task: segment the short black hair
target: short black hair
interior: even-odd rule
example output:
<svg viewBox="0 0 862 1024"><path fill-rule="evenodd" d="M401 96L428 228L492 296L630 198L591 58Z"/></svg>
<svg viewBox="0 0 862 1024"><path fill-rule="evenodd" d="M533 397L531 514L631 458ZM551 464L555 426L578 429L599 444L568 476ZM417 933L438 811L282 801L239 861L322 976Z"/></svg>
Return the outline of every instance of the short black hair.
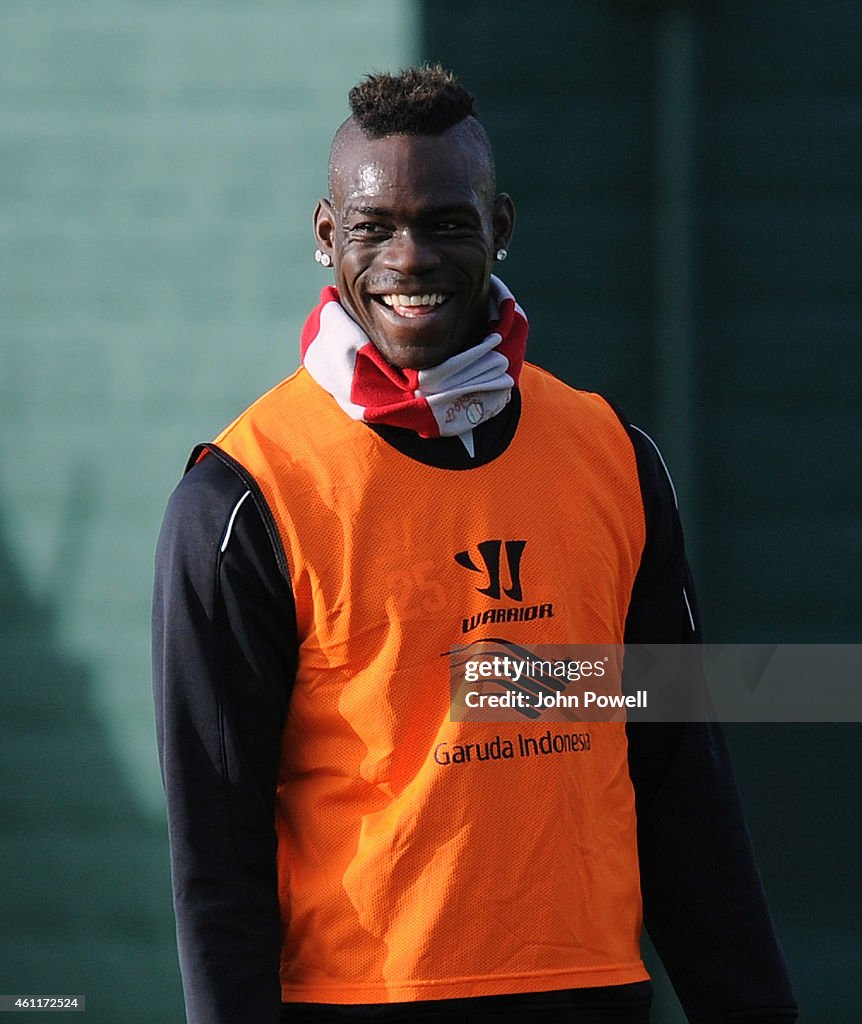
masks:
<svg viewBox="0 0 862 1024"><path fill-rule="evenodd" d="M468 117L476 115L473 95L458 82L453 72L445 69L438 63L406 68L397 74L385 73L371 73L349 91L349 102L352 114L364 134L370 138L381 138L395 134L424 135L441 134Z"/></svg>

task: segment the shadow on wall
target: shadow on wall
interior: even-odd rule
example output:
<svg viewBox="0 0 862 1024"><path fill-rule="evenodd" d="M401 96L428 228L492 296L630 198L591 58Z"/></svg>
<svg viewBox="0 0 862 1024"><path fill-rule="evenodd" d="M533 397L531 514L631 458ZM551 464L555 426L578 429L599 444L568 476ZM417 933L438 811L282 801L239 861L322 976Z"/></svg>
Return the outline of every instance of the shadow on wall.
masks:
<svg viewBox="0 0 862 1024"><path fill-rule="evenodd" d="M692 387L701 400L694 419L698 450L683 507L707 635L713 641L855 642L859 640L860 513L858 439L858 236L859 176L847 171L859 163L860 62L842 58L859 34L859 4L676 3L671 0L600 0L501 5L490 0L436 0L420 5L421 57L453 67L476 94L480 113L497 146L499 186L512 192L520 216L504 274L531 318L530 357L573 384L611 395L635 422L655 431L679 485L687 471L673 448L689 432L672 418L657 390L657 141L660 124L657 25L675 10L697 14L690 42L697 60L692 92L666 90L694 119L689 168L697 243L691 337L697 360ZM759 861L802 1006L802 1018L852 1024L859 1021L862 819L861 724L804 724L732 726L728 731ZM685 1020L659 967L655 1024L677 1024ZM663 46L666 73L678 67ZM829 679L812 680L812 700Z"/></svg>
<svg viewBox="0 0 862 1024"><path fill-rule="evenodd" d="M547 0L532 4L502 5L486 0L438 0L420 5L422 57L452 68L477 97L477 109L495 144L498 187L512 194L518 216L508 263L499 270L525 309L531 325L528 357L574 386L611 395L635 422L648 423L653 415L647 383L653 380L653 278L655 199L652 171L655 74L652 24L615 3L558 4Z"/></svg>
<svg viewBox="0 0 862 1024"><path fill-rule="evenodd" d="M2 773L0 855L0 992L7 994L84 994L88 1021L103 1024L181 1020L182 1016L170 905L168 856L164 829L146 821L136 809L90 706L88 666L64 652L57 636L57 602L35 596L9 544L0 514L0 767Z"/></svg>

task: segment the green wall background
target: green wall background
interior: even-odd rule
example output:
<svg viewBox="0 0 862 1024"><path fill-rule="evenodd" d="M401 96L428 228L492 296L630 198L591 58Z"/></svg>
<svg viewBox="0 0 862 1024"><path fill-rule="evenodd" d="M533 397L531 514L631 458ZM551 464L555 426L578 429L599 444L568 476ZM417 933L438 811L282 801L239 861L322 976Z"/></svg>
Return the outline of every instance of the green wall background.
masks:
<svg viewBox="0 0 862 1024"><path fill-rule="evenodd" d="M153 551L165 503L195 442L211 436L254 397L296 367L300 326L325 277L312 259L311 212L324 186L329 133L347 113L346 90L369 68L415 60L415 5L399 0L357 4L342 0L170 3L157 0L4 0L0 10L0 713L0 992L84 992L89 1022L105 1024L183 1020L173 934L162 796L155 752L149 660L149 612Z"/></svg>
<svg viewBox="0 0 862 1024"><path fill-rule="evenodd" d="M91 1022L181 1021L160 785L154 751L147 648L151 559L164 503L190 449L297 364L299 327L324 278L311 257L310 213L324 182L328 135L346 112L346 90L365 71L432 57L453 65L473 90L497 146L500 184L515 196L520 220L505 275L532 319L532 356L576 385L609 393L663 444L680 487L709 638L724 641L852 642L859 640L862 486L860 482L862 143L862 8L855 2L516 2L269 0L172 4L162 0L7 0L0 8L0 853L0 991L85 992ZM729 729L766 884L809 1020L858 1021L862 838L858 727L750 726ZM681 1019L666 986L659 985L657 1024Z"/></svg>

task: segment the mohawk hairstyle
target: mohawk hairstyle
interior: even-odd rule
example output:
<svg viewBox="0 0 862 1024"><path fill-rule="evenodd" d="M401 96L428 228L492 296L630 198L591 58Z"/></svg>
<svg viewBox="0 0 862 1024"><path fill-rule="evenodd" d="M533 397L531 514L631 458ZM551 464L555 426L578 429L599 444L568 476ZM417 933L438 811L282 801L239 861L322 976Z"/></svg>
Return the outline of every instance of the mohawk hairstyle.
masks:
<svg viewBox="0 0 862 1024"><path fill-rule="evenodd" d="M452 72L444 69L439 63L404 69L399 74L381 73L368 75L349 92L349 100L351 111L362 132L369 138L381 138L396 134L417 135L434 135L441 134L468 117L476 115L473 95L459 83Z"/></svg>
<svg viewBox="0 0 862 1024"><path fill-rule="evenodd" d="M490 139L475 110L473 95L457 81L455 75L438 64L405 68L397 74L383 72L370 74L350 90L349 99L351 114L336 131L331 144L328 169L329 195L335 197L340 172L339 163L355 127L366 139L375 140L397 135L428 136L442 135L450 129L463 124L466 132L473 140L484 164L482 180L478 185L490 203L496 191L494 158Z"/></svg>

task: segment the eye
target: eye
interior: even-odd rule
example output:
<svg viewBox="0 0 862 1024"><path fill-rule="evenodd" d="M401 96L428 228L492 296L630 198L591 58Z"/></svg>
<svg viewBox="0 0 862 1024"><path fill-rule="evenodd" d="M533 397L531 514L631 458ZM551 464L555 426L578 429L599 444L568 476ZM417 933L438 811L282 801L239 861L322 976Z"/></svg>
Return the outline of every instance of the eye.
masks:
<svg viewBox="0 0 862 1024"><path fill-rule="evenodd" d="M472 231L472 225L464 221L458 220L441 220L434 223L433 230L436 234L444 236L460 236L468 234Z"/></svg>
<svg viewBox="0 0 862 1024"><path fill-rule="evenodd" d="M349 230L352 236L363 239L368 239L383 238L391 234L390 229L380 222L366 221L353 225Z"/></svg>

